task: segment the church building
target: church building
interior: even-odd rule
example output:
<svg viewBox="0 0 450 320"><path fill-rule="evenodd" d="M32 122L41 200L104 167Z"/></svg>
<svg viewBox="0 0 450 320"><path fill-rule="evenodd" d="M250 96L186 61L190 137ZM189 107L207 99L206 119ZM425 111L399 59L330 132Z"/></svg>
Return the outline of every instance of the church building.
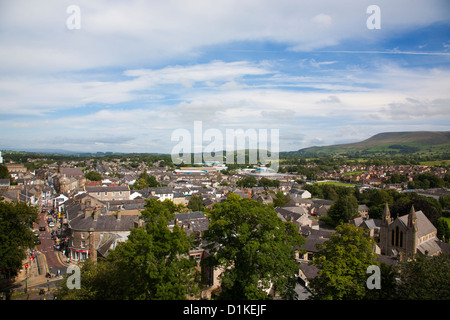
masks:
<svg viewBox="0 0 450 320"><path fill-rule="evenodd" d="M441 249L437 235L437 230L434 226L422 211L415 211L414 206L412 206L409 214L392 219L388 205L386 204L383 214L380 229L380 241L379 243L382 255L393 256L398 256L400 253L410 255L417 254L417 253L431 256L441 253Z"/></svg>

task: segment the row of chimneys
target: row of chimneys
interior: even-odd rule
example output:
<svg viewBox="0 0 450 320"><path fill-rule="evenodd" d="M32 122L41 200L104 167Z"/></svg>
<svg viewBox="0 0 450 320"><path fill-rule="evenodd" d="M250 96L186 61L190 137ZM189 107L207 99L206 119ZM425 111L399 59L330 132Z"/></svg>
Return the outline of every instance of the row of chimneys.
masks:
<svg viewBox="0 0 450 320"><path fill-rule="evenodd" d="M87 218L93 215L94 221L97 221L98 217L101 213L101 208L99 207L94 207L96 208L90 207L86 207L85 209L85 213L84 218ZM117 220L120 220L122 214L120 210L119 210L117 214Z"/></svg>
<svg viewBox="0 0 450 320"><path fill-rule="evenodd" d="M202 235L200 230L198 230L196 236L198 240L201 240L202 239ZM187 225L187 229L190 230L192 229L191 223L188 223ZM177 217L175 220L175 225L178 226L179 226L179 221ZM186 227L186 225L182 223L181 225L181 229L184 230Z"/></svg>

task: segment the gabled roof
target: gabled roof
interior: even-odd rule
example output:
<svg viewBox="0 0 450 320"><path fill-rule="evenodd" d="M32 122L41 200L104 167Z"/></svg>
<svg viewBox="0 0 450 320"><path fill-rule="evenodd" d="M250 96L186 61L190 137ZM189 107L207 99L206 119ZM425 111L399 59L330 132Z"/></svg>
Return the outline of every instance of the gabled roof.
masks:
<svg viewBox="0 0 450 320"><path fill-rule="evenodd" d="M415 212L417 219L417 228L418 232L417 234L419 238L426 235L436 231L436 228L425 215L422 211L417 211ZM408 220L409 214L405 215L404 215L397 218L406 227L408 223Z"/></svg>
<svg viewBox="0 0 450 320"><path fill-rule="evenodd" d="M75 175L79 175L83 176L84 174L81 168L61 168L60 170L61 174L63 174L71 176Z"/></svg>
<svg viewBox="0 0 450 320"><path fill-rule="evenodd" d="M82 213L69 222L69 229L80 231L87 231L92 228L96 231L112 231L110 232L119 231L127 231L135 225L135 222L138 222L140 216L134 215L122 215L120 221L116 216L110 215L99 215L95 222L93 215L86 217Z"/></svg>
<svg viewBox="0 0 450 320"><path fill-rule="evenodd" d="M102 187L94 186L86 186L85 188L86 192L107 192L126 191L130 191L129 187L127 186L100 186Z"/></svg>

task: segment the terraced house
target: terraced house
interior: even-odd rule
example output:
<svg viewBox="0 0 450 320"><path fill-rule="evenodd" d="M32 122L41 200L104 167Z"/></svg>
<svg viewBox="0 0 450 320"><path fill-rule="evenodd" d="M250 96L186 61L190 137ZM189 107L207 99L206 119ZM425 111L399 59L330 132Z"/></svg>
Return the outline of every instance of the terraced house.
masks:
<svg viewBox="0 0 450 320"><path fill-rule="evenodd" d="M130 200L130 190L128 185L124 186L86 186L85 191L91 196L101 201L124 200Z"/></svg>

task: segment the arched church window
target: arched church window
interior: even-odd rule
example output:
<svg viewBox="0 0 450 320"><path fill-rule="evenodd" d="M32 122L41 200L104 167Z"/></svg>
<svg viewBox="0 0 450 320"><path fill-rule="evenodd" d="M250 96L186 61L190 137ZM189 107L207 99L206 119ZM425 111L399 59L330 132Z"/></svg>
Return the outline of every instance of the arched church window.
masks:
<svg viewBox="0 0 450 320"><path fill-rule="evenodd" d="M395 230L395 246L398 246L399 244L399 230L398 225Z"/></svg>
<svg viewBox="0 0 450 320"><path fill-rule="evenodd" d="M400 235L400 247L403 247L403 233L401 230Z"/></svg>

